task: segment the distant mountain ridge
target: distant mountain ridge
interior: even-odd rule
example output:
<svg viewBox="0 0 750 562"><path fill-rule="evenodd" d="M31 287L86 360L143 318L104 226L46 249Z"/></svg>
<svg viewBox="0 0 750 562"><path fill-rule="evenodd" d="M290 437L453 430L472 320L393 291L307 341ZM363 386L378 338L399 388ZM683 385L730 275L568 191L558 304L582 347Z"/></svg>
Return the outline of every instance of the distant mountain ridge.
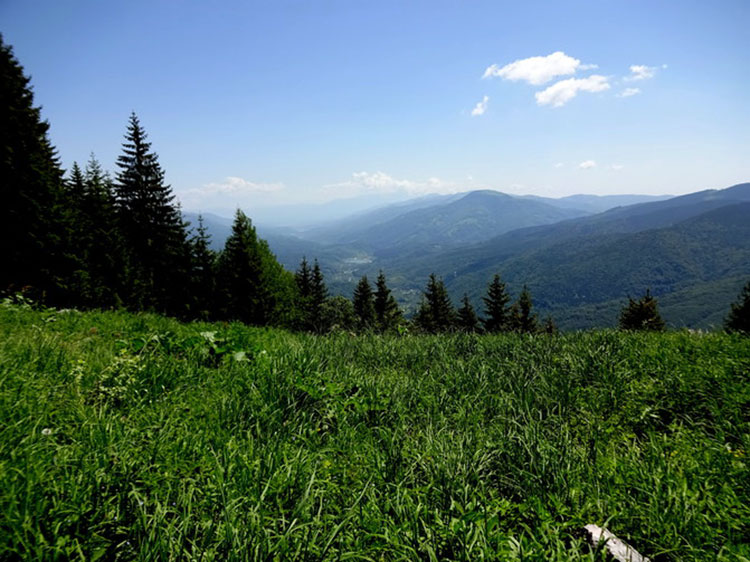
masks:
<svg viewBox="0 0 750 562"><path fill-rule="evenodd" d="M552 314L564 329L613 325L622 302L650 288L659 299L667 322L674 326L706 327L717 324L750 273L750 182L719 190L706 190L675 197L610 196L603 202L583 195L551 201L546 198L512 196L491 190L415 199L361 213L328 226L298 232L293 236L277 229L257 228L287 269L295 269L302 256L319 259L332 293L350 296L354 285L361 275L375 276L380 269L385 271L396 296L409 311L415 308L430 272L443 276L455 302L466 291L479 311L487 282L498 271L514 293L525 283L529 285L540 314ZM607 206L629 201L638 202L595 213L570 207L576 203ZM232 221L225 218L216 232L227 232Z"/></svg>
<svg viewBox="0 0 750 562"><path fill-rule="evenodd" d="M621 207L644 203L659 201L669 199L675 196L670 195L662 195L658 196L646 195L608 195L604 196L585 194L578 194L559 198L542 197L533 195L520 196L526 198L535 199L562 208L576 209L590 213L600 213L616 207Z"/></svg>
<svg viewBox="0 0 750 562"><path fill-rule="evenodd" d="M325 244L350 244L354 241L360 241L371 228L373 235L377 235L377 226L382 225L415 211L424 210L424 215L430 215L427 209L441 207L468 197L472 198L497 196L541 203L571 212L569 218L598 212L622 205L666 199L670 196L628 195L575 195L559 198L542 197L533 195L515 196L492 190L477 190L444 195L433 194L382 205L373 205L369 208L351 213L344 217L326 220L328 211L320 217L314 216L321 208L331 206L346 209L345 203L306 206L308 218L296 225L292 222L283 227L269 225L255 218L250 210L246 210L258 228L276 235L284 234L299 239ZM202 212L207 229L212 236L214 248L221 248L231 229L232 217ZM184 212L185 217L195 226L199 212ZM532 224L522 225L547 224L546 220L541 223L532 218ZM494 235L503 233L495 230ZM520 221L516 220L515 228Z"/></svg>
<svg viewBox="0 0 750 562"><path fill-rule="evenodd" d="M312 260L317 259L326 264L337 263L353 257L364 255L352 248L341 249L301 238L287 233L285 229L254 225L260 237L266 240L277 259L286 269L294 272L303 256ZM216 251L222 250L225 242L231 232L233 219L223 217L210 213L199 213L187 212L182 215L190 224L190 229L193 234L198 226L198 217L202 215L204 225L210 238L210 247Z"/></svg>
<svg viewBox="0 0 750 562"><path fill-rule="evenodd" d="M383 266L402 272L406 278L422 279L434 271L444 276L455 298L466 291L478 299L488 278L498 271L512 286L528 283L539 305L557 316L564 328L580 328L599 324L590 315L575 319L577 309L637 294L649 287L658 295L668 295L706 284L750 277L750 186L750 182L721 190L708 190L666 200L613 209L603 213L544 226L516 230L476 245L421 258L395 259ZM688 325L706 327L705 320L719 307L726 308L727 304L712 303L704 299L691 314L681 316Z"/></svg>
<svg viewBox="0 0 750 562"><path fill-rule="evenodd" d="M394 254L429 247L432 251L478 242L518 228L551 223L587 214L577 210L559 208L540 201L520 198L494 191L487 190L471 192L443 199L435 204L417 208L401 207L404 211L384 220L371 220L379 216L362 217L370 220L372 224L360 219L360 226L347 229L339 235L328 232L328 240L340 244L352 244L369 249L376 253Z"/></svg>

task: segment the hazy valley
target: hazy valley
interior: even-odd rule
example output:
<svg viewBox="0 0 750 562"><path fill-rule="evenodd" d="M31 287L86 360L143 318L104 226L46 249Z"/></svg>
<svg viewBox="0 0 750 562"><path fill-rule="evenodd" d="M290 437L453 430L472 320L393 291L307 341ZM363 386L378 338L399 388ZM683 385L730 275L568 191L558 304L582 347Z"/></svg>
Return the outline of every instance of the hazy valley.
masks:
<svg viewBox="0 0 750 562"><path fill-rule="evenodd" d="M750 562L750 195L747 26L750 4L742 0L682 3L612 0L605 2L214 2L0 1L0 561L314 562L494 562Z"/></svg>
<svg viewBox="0 0 750 562"><path fill-rule="evenodd" d="M572 196L558 199L512 196L492 191L477 191L448 196L422 197L302 228L256 225L284 267L294 271L303 257L318 259L333 292L349 297L362 274L374 279L380 269L386 272L399 303L409 312L417 307L427 278L433 272L443 277L455 304L466 292L477 309L481 309L481 299L492 276L499 272L515 294L527 283L541 316L551 315L565 330L614 326L623 302L648 288L659 298L666 322L673 327L708 328L720 326L724 312L750 274L750 184L741 184L723 189L712 189L675 197L638 196ZM232 219L209 214L203 217L215 247L220 248L230 232ZM198 214L188 213L185 218L196 224Z"/></svg>

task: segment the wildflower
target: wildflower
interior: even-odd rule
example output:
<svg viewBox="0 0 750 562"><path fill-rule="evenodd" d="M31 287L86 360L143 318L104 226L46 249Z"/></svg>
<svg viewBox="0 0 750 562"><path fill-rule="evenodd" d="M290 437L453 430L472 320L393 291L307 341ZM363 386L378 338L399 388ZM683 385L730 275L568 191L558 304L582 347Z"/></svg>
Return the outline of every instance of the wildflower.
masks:
<svg viewBox="0 0 750 562"><path fill-rule="evenodd" d="M54 431L50 428L45 428L41 430L42 435L47 436L51 435L53 432Z"/></svg>

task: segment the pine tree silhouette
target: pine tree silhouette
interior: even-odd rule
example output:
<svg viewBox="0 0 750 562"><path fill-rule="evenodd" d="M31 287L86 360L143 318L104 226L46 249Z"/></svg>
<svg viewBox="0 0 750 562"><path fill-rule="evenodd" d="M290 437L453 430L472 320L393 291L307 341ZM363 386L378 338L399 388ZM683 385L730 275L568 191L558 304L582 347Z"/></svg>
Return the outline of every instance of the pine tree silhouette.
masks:
<svg viewBox="0 0 750 562"><path fill-rule="evenodd" d="M457 324L460 329L467 332L476 332L479 328L479 321L474 309L469 300L467 294L464 294L462 301L462 305L457 312L458 317Z"/></svg>
<svg viewBox="0 0 750 562"><path fill-rule="evenodd" d="M375 326L376 316L372 289L366 276L363 276L358 283L354 291L352 301L353 309L357 319L358 327L363 330L371 329Z"/></svg>
<svg viewBox="0 0 750 562"><path fill-rule="evenodd" d="M507 293L505 284L501 280L500 275L496 274L487 289L487 296L482 299L485 305L485 316L482 320L485 330L491 333L507 330L510 328L510 311L508 307L510 297Z"/></svg>
<svg viewBox="0 0 750 562"><path fill-rule="evenodd" d="M619 327L623 330L636 330L663 331L665 328L665 324L659 313L657 300L650 294L650 290L647 289L645 294L641 298L637 300L630 298L628 304L622 308L619 320Z"/></svg>
<svg viewBox="0 0 750 562"><path fill-rule="evenodd" d="M184 280L187 276L190 265L186 231L180 211L174 203L172 188L164 183L164 173L141 125L134 112L130 118L121 153L116 163L120 170L116 176L115 189L117 215L127 253L131 291L127 298L127 305L139 309L148 308L173 313L180 313L186 300Z"/></svg>
<svg viewBox="0 0 750 562"><path fill-rule="evenodd" d="M730 332L736 332L750 335L750 280L744 287L736 302L732 303L729 314L725 320L725 329Z"/></svg>

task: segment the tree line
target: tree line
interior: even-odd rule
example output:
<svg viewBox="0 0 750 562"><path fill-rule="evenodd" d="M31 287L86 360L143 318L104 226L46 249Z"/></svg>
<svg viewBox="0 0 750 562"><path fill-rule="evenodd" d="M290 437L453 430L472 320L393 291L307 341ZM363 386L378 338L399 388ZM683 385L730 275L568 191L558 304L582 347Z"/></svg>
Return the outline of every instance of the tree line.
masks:
<svg viewBox="0 0 750 562"><path fill-rule="evenodd" d="M75 163L66 175L48 136L49 126L33 103L33 94L22 68L0 34L0 172L3 202L0 218L0 249L5 261L0 273L0 293L11 294L19 292L46 304L87 308L118 308L153 311L185 319L236 320L255 325L273 325L322 333L334 327L351 330L383 332L402 330L407 324L381 270L373 289L367 277L361 278L351 299L329 295L320 266L303 259L296 273L284 270L265 241L259 237L251 221L240 209L236 213L230 235L220 253L210 249L210 238L200 218L194 228L185 221L161 165L135 112L130 116L114 176L105 171L93 154L83 168ZM442 280L432 274L411 325L417 331L520 332L556 331L551 318L541 324L533 310L531 294L525 286L514 304L498 274L487 287L481 319L465 294L458 309L454 308ZM646 302L630 300L629 308L641 306L629 320L620 320L624 329L663 329L663 320L638 317L653 313L656 303L648 293ZM746 319L748 305L734 304L731 315ZM745 289L745 300L750 304L750 283Z"/></svg>
<svg viewBox="0 0 750 562"><path fill-rule="evenodd" d="M484 304L484 316L479 318L466 293L462 298L460 307L456 310L451 301L443 281L433 273L429 279L419 308L414 318L415 325L424 332L433 333L454 330L458 331L494 333L510 331L524 333L544 332L553 333L558 330L550 317L542 325L533 311L533 303L529 289L525 284L516 302L511 304L511 298L499 274L495 274L482 300Z"/></svg>
<svg viewBox="0 0 750 562"><path fill-rule="evenodd" d="M336 326L347 329L386 332L404 325L403 315L381 271L373 289L366 278L361 279L351 300L329 296L319 264L303 259L296 273L287 272L277 261L266 241L259 237L250 219L239 209L222 252L212 251L209 236L200 218L194 229L185 221L161 165L135 112L130 116L114 176L105 171L93 154L84 166L75 163L66 175L48 138L49 124L43 121L22 68L0 36L0 70L2 74L2 125L1 129L3 190L2 243L6 260L0 279L0 290L7 294L21 292L46 304L92 308L120 308L153 311L187 319L236 320L255 325L274 325L322 333ZM445 299L445 288L432 277L416 325L428 332L470 326L465 316L456 315Z"/></svg>
<svg viewBox="0 0 750 562"><path fill-rule="evenodd" d="M4 203L0 211L1 247L5 259L0 274L0 294L23 294L44 304L90 308L123 308L136 311L153 311L185 319L236 320L255 325L272 325L321 332L338 322L344 310L336 297L330 299L317 261L310 267L304 259L297 274L284 270L246 215L238 209L222 252L214 252L201 218L193 228L184 219L162 167L135 112L130 115L115 174L108 174L93 155L83 167L75 162L66 175L48 136L49 124L42 119L24 70L0 35L0 173ZM376 296L377 326L382 330L390 329L399 310L381 275Z"/></svg>

